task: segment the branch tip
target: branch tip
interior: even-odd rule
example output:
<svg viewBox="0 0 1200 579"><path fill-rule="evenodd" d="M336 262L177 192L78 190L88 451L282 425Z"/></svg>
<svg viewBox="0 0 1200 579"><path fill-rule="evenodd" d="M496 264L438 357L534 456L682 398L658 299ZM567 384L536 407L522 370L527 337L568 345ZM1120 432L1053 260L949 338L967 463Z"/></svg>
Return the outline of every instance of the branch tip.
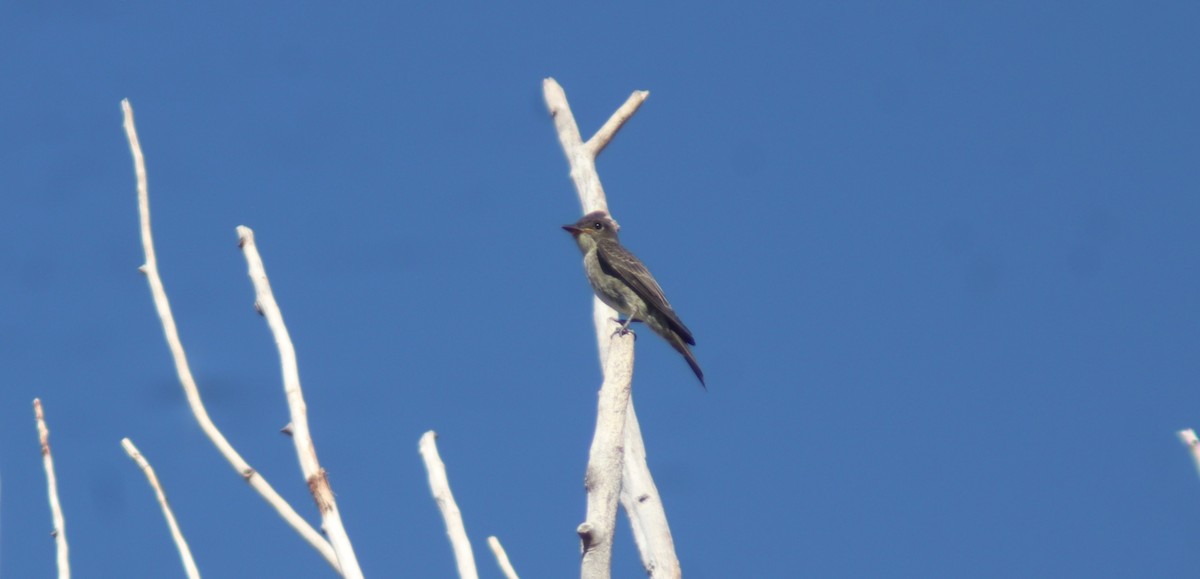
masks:
<svg viewBox="0 0 1200 579"><path fill-rule="evenodd" d="M500 542L498 538L494 536L488 536L487 542L497 560L499 566L507 579L518 579L518 576Z"/></svg>

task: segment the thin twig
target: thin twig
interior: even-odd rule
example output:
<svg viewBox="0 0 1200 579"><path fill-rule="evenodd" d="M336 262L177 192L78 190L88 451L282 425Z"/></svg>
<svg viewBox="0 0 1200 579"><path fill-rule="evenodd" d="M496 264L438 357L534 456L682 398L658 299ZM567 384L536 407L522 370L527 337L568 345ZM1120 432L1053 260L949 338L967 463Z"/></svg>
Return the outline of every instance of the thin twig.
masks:
<svg viewBox="0 0 1200 579"><path fill-rule="evenodd" d="M630 395L626 395L629 402L621 414L598 413L596 436L600 436L601 431L622 433L620 437L609 441L618 446L610 452L592 456L606 456L620 459L614 475L611 464L602 467L588 462L588 489L592 489L592 473L604 473L620 477L619 489L629 485L635 496L653 498L640 502L626 502L626 510L634 527L634 534L647 572L655 579L673 579L679 576L679 566L663 508L644 458L644 447ZM607 200L595 168L595 157L648 97L648 91L635 91L587 143L583 143L564 91L554 79L548 78L543 82L545 99L570 168L570 175L576 187L584 214L599 210L607 211ZM601 366L605 369L605 380L600 396L600 400L611 399L614 393L605 394L604 388L628 389L629 385L611 381L610 368L628 368L632 379L633 340L611 340L615 325L616 312L594 297L593 317ZM602 529L609 535L601 543L611 545L613 528ZM589 519L584 525L591 524L592 496L589 492ZM591 528L583 530L595 535L601 529ZM615 504L611 508L615 518ZM635 452L627 457L623 453Z"/></svg>
<svg viewBox="0 0 1200 579"><path fill-rule="evenodd" d="M237 226L237 233L248 267L248 274L255 288L257 309L265 317L274 336L279 353L285 393L290 413L291 438L294 442L301 468L322 518L322 526L335 550L343 577L357 578L362 576L353 548L343 524L326 471L320 466L309 429L306 406L301 387L295 350L278 305L275 299L254 239L254 233L249 227Z"/></svg>
<svg viewBox="0 0 1200 579"><path fill-rule="evenodd" d="M445 467L440 457L436 443L436 433L428 430L419 440L419 450L427 470L432 495L443 517L455 556L460 579L477 579L478 575L472 549L465 528L460 511L451 492Z"/></svg>
<svg viewBox="0 0 1200 579"><path fill-rule="evenodd" d="M488 544L497 560L498 565L507 579L519 579L519 578L498 538L494 536L489 536L487 540Z"/></svg>
<svg viewBox="0 0 1200 579"><path fill-rule="evenodd" d="M172 354L179 379L191 410L203 431L240 476L266 500L288 524L316 549L335 570L339 569L338 560L333 547L276 492L261 474L250 466L231 445L211 420L200 397L198 388L190 370L163 284L159 275L151 231L147 179L144 158L137 135L130 103L127 98L122 101L124 125L134 161L137 182L141 237L146 260L139 270L146 275L169 348Z"/></svg>
<svg viewBox="0 0 1200 579"><path fill-rule="evenodd" d="M120 442L127 453L142 470L154 491L170 530L173 539L178 550L187 575L191 579L199 579L200 575L187 543L181 532L161 486L152 467L134 445L129 438L125 438Z"/></svg>
<svg viewBox="0 0 1200 579"><path fill-rule="evenodd" d="M49 441L49 434L40 400L35 398L33 402L43 461L47 479L48 495L53 524L52 534L56 541L58 575L59 579L69 579L70 573L68 546L65 530L65 522L58 494L57 483Z"/></svg>

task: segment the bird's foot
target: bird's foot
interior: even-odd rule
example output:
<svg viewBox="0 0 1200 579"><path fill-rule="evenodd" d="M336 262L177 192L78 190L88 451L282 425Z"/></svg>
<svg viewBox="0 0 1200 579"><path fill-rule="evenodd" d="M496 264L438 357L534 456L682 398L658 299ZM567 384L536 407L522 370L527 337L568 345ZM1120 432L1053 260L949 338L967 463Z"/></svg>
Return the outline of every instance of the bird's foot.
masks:
<svg viewBox="0 0 1200 579"><path fill-rule="evenodd" d="M623 336L627 334L633 335L635 340L637 336L633 331L628 328L630 321L637 321L633 320L628 321L615 318L611 318L609 319L614 322L620 325L610 336L610 338L619 335Z"/></svg>

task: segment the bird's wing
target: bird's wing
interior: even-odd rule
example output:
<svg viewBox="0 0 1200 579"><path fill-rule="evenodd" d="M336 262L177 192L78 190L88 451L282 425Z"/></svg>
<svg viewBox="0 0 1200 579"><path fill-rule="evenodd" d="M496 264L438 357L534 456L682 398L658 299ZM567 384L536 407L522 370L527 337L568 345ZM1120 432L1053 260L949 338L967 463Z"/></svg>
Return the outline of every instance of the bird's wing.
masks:
<svg viewBox="0 0 1200 579"><path fill-rule="evenodd" d="M605 240L597 244L598 263L605 272L624 281L640 297L652 308L663 314L673 330L677 333L689 344L694 345L695 341L690 331L681 321L668 302L661 288L645 266L639 259L618 243Z"/></svg>

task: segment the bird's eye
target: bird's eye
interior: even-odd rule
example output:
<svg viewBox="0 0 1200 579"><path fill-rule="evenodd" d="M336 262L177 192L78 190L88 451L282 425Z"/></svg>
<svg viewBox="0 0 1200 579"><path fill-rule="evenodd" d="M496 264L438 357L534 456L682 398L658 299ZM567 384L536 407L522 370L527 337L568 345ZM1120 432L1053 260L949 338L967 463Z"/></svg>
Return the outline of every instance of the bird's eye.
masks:
<svg viewBox="0 0 1200 579"><path fill-rule="evenodd" d="M603 229L603 226L601 222L597 221L593 223L593 227L595 230L599 230Z"/></svg>

